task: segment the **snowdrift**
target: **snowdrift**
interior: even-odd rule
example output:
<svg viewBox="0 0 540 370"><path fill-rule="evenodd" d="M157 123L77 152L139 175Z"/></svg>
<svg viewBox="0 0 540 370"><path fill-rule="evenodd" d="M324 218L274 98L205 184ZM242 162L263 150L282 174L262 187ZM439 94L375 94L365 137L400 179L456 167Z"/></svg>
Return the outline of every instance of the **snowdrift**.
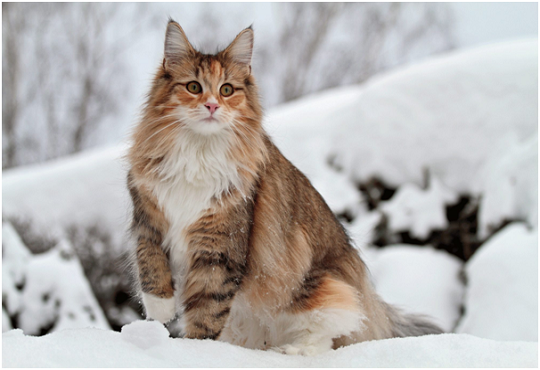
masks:
<svg viewBox="0 0 540 370"><path fill-rule="evenodd" d="M537 167L538 139L538 39L532 39L484 46L445 55L374 77L362 88L356 99L321 119L333 123L333 148L329 151L336 156L336 161L353 180L362 181L376 175L390 184L398 185L410 182L422 186L426 171L456 193L484 194L480 205L480 234L486 238L489 226L498 226L505 217L527 220L532 226L538 223Z"/></svg>
<svg viewBox="0 0 540 370"><path fill-rule="evenodd" d="M2 347L3 353L3 367L208 367L433 367L537 367L538 350L536 343L518 342L498 342L462 334L449 334L411 338L405 338L366 342L343 348L314 357L289 356L269 351L252 350L221 342L207 340L171 339L166 329L158 322L138 321L123 327L122 333L95 329L77 329L67 330L41 337L24 336L21 330L14 330L3 335Z"/></svg>
<svg viewBox="0 0 540 370"><path fill-rule="evenodd" d="M468 279L468 287L464 304L466 308L465 314L456 330L459 333L467 333L486 338L498 340L517 340L538 341L538 230L528 230L525 225L516 223L508 226L493 236L468 262L465 267Z"/></svg>

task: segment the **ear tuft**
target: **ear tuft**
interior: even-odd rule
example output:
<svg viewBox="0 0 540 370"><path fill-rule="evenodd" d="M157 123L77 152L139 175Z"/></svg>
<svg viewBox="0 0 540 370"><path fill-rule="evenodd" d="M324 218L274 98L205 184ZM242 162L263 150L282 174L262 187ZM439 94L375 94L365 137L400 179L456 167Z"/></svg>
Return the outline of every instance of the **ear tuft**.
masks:
<svg viewBox="0 0 540 370"><path fill-rule="evenodd" d="M165 59L167 64L172 63L178 62L187 57L191 54L194 50L187 38L183 30L178 23L170 18L169 19L166 32L165 41Z"/></svg>
<svg viewBox="0 0 540 370"><path fill-rule="evenodd" d="M225 53L234 61L237 63L244 64L247 66L251 65L252 56L254 41L254 33L251 25L237 35L233 42L225 49Z"/></svg>

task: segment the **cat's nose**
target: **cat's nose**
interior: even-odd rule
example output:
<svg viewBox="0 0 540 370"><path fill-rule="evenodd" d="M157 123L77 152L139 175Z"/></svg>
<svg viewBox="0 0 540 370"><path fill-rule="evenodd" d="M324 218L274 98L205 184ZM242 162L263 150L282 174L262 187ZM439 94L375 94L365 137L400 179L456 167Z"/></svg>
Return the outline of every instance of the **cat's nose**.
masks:
<svg viewBox="0 0 540 370"><path fill-rule="evenodd" d="M212 115L219 107L219 104L215 103L207 102L204 106L209 110Z"/></svg>

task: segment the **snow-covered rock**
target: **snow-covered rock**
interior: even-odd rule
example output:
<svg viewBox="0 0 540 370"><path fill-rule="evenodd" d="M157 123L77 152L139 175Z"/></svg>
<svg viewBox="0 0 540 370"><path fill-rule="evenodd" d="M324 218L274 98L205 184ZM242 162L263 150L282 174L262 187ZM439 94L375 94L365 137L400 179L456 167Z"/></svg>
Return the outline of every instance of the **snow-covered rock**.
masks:
<svg viewBox="0 0 540 370"><path fill-rule="evenodd" d="M366 342L328 352L315 357L291 356L269 351L252 350L217 341L168 338L167 331L156 322L135 322L123 328L122 333L95 329L81 329L65 330L42 337L25 336L21 330L13 330L2 335L2 366L7 367L213 367L536 367L538 363L538 349L536 344L524 342L499 342L466 335L447 334L443 335L393 339ZM153 345L144 338L151 338L157 345Z"/></svg>
<svg viewBox="0 0 540 370"><path fill-rule="evenodd" d="M528 230L524 224L514 223L501 230L482 246L467 263L465 269L468 282L465 301L465 314L455 332L466 333L490 339L513 341L519 340L528 341L538 341L538 230Z"/></svg>
<svg viewBox="0 0 540 370"><path fill-rule="evenodd" d="M460 310L464 288L458 276L463 264L460 260L444 251L436 250L430 247L425 247L406 245L393 245L373 251L369 254L369 269L372 274L374 284L379 295L387 302L395 305L405 312L429 315L445 332L452 332L460 315Z"/></svg>

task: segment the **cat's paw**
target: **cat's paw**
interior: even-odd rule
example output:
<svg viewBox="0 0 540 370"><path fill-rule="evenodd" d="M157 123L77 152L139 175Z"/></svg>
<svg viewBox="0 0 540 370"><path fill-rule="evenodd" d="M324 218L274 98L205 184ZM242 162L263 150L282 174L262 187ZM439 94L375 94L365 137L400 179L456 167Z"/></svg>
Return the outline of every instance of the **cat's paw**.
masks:
<svg viewBox="0 0 540 370"><path fill-rule="evenodd" d="M294 355L313 356L320 354L327 351L328 349L317 346L312 345L304 346L298 346L290 344L286 344L278 347L273 347L269 349L279 353L290 355Z"/></svg>
<svg viewBox="0 0 540 370"><path fill-rule="evenodd" d="M168 322L174 318L176 314L175 300L174 297L168 298L161 298L152 294L142 293L142 298L143 302L146 312L147 317L158 321L164 324Z"/></svg>

